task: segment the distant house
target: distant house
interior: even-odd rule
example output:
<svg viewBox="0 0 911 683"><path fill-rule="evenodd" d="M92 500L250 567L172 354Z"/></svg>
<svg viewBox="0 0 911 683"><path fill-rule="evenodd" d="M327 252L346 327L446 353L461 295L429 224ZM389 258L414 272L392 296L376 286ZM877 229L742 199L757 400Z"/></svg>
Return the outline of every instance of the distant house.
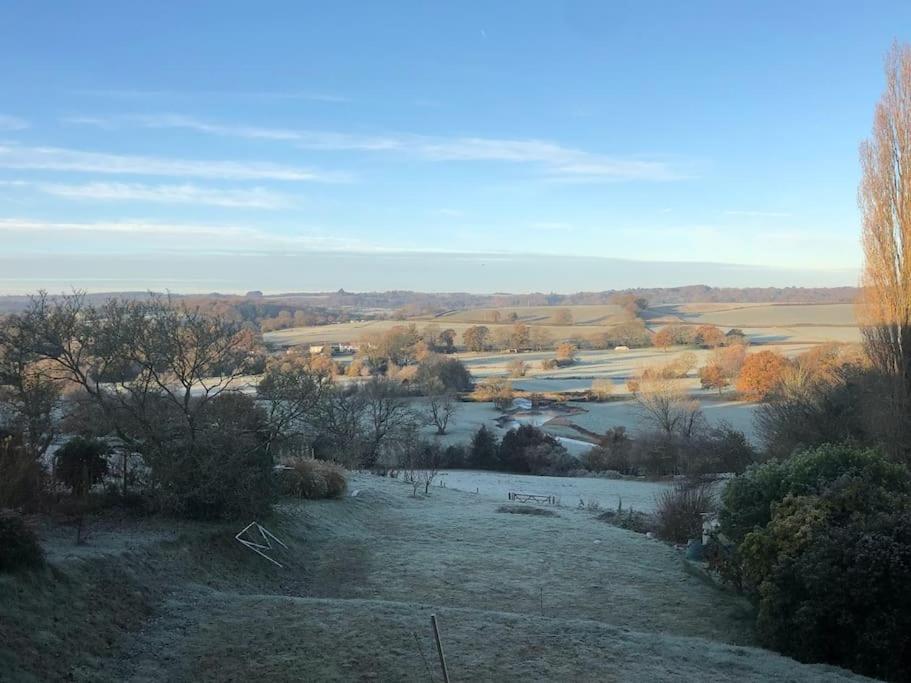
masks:
<svg viewBox="0 0 911 683"><path fill-rule="evenodd" d="M314 344L309 346L309 354L316 355L327 353L331 355L351 354L357 352L360 347L354 343L326 343L322 344Z"/></svg>
<svg viewBox="0 0 911 683"><path fill-rule="evenodd" d="M630 351L630 347L629 347L625 345L619 345L614 347L614 351L619 352L626 352Z"/></svg>

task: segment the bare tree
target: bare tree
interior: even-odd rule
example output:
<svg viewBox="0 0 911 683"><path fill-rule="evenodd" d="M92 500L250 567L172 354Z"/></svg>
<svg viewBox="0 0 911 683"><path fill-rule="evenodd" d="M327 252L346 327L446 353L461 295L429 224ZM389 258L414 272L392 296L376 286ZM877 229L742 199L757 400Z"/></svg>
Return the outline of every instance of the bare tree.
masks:
<svg viewBox="0 0 911 683"><path fill-rule="evenodd" d="M865 260L862 278L863 292L859 315L867 351L874 365L890 384L892 395L887 403L893 411L896 430L904 433L890 435L907 450L911 447L907 439L907 416L911 407L911 126L911 46L895 44L887 57L885 66L886 88L876 108L871 138L861 145L860 156L863 175L859 190L859 203L863 218L863 243Z"/></svg>
<svg viewBox="0 0 911 683"><path fill-rule="evenodd" d="M640 380L635 398L641 421L667 434L675 434L688 438L696 435L703 425L704 417L698 401L689 397L685 390L672 380L658 376Z"/></svg>
<svg viewBox="0 0 911 683"><path fill-rule="evenodd" d="M236 387L237 381L247 370L253 339L239 324L180 305L167 298L153 296L143 301L121 301L113 298L100 307L87 305L83 296L77 293L52 303L44 294L37 296L21 319L28 336L35 341L34 353L49 363L53 378L78 386L99 406L121 439L130 446L160 444L165 437L161 417L162 408L177 416L189 444L195 443L199 417L211 400Z"/></svg>
<svg viewBox="0 0 911 683"><path fill-rule="evenodd" d="M8 417L11 427L22 436L24 448L33 460L37 461L46 453L58 432L55 416L61 405L61 384L50 375L50 368L47 362L40 360L34 349L34 340L29 338L18 317L12 315L0 330L0 401L7 406L11 413Z"/></svg>
<svg viewBox="0 0 911 683"><path fill-rule="evenodd" d="M362 465L369 468L374 466L379 459L384 445L401 437L420 422L419 416L412 407L407 397L402 396L400 387L397 383L381 378L373 378L362 387L366 428L365 448L362 457Z"/></svg>
<svg viewBox="0 0 911 683"><path fill-rule="evenodd" d="M404 480L412 485L412 496L417 497L419 489L423 486L425 495L429 495L430 487L440 471L442 459L439 449L420 445L411 440L409 443L403 444L398 449L398 464L404 475Z"/></svg>
<svg viewBox="0 0 911 683"><path fill-rule="evenodd" d="M307 418L313 417L321 400L331 386L332 376L327 366L312 363L311 359L302 356L269 363L265 373L257 388L258 397L265 407L270 432L268 440L270 450L277 440L302 434L305 430Z"/></svg>
<svg viewBox="0 0 911 683"><path fill-rule="evenodd" d="M429 398L428 417L428 424L435 425L438 435L444 435L451 419L458 409L458 404L455 395L444 386L441 381L437 380L428 383L425 390Z"/></svg>

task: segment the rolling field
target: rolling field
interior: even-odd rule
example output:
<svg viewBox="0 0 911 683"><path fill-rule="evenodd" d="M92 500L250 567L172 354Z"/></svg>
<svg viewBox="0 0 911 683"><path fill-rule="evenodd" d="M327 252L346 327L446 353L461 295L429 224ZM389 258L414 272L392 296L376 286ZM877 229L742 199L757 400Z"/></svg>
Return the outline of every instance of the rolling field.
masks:
<svg viewBox="0 0 911 683"><path fill-rule="evenodd" d="M491 322L493 313L498 313L504 322L511 314L517 315L519 321L527 324L559 326L558 312L566 310L570 311L573 325L600 326L624 322L628 317L626 313L619 305L578 305L576 306L541 306L521 307L483 308L460 311L453 311L437 316L425 318L442 324L452 322L462 322L476 324L487 324Z"/></svg>
<svg viewBox="0 0 911 683"><path fill-rule="evenodd" d="M855 342L861 340L854 318L854 307L850 304L803 305L765 304L687 304L683 305L657 305L648 310L645 321L653 331L669 324L701 325L713 324L725 329L738 326L757 344L795 344L831 341ZM625 313L617 306L603 305L599 306L585 306L476 309L449 312L438 316L412 319L363 321L324 326L292 328L266 333L263 339L272 346L283 347L321 342L346 342L359 340L364 334L383 331L397 325L415 324L419 329L431 323L441 327L454 329L460 337L466 328L482 323L493 331L499 328L509 329L513 324L505 322L496 323L490 322L490 312L498 310L504 320L512 311L520 316L520 322L545 329L555 342L605 331L625 320ZM555 315L562 309L569 309L573 318L573 325L556 324Z"/></svg>
<svg viewBox="0 0 911 683"><path fill-rule="evenodd" d="M510 329L513 323L496 324L487 322L479 323L448 321L444 318L430 319L380 320L345 323L323 326L292 328L267 333L263 335L264 341L271 346L284 347L315 343L355 342L361 339L365 334L385 331L395 326L415 324L419 330L430 324L438 325L442 329L451 328L457 332L457 342L461 344L461 335L468 328L478 324L483 324L493 332L499 328ZM596 331L610 329L607 325L601 326L542 325L536 326L545 329L556 342L581 334L591 334Z"/></svg>
<svg viewBox="0 0 911 683"><path fill-rule="evenodd" d="M855 308L853 304L682 304L655 306L649 309L649 317L653 320L689 324L713 324L722 327L767 327L818 326L855 327Z"/></svg>
<svg viewBox="0 0 911 683"><path fill-rule="evenodd" d="M716 324L723 328L741 327L756 347L795 356L822 342L858 342L861 334L853 321L854 305L688 304L653 306L647 313L649 327L657 330L665 324ZM580 392L590 389L594 380L610 379L616 397L629 396L625 382L646 367L667 363L683 352L696 354L697 367L705 364L712 351L676 348L665 352L651 347L621 352L610 350L580 351L574 364L567 367L543 370L540 362L553 357L553 351L514 354L502 352L456 353L476 379L509 376L509 364L521 358L529 367L524 377L511 379L515 390L548 394ZM430 323L454 329L460 335L470 325L483 324L492 329L511 327L509 323L489 323L491 308L450 312L430 319L369 321L317 327L296 328L268 333L263 337L271 346L282 347L308 343L356 341L369 332L379 332L397 325L414 324L420 329ZM556 341L609 329L609 321L623 320L623 310L615 306L497 308L503 318L515 311L526 324L544 327ZM715 393L702 390L695 372L678 382L701 402L709 425L729 424L755 441L753 421L754 405L721 399ZM577 404L584 411L566 420L597 433L622 425L635 435L641 428L639 418L631 401ZM501 414L488 404L463 403L440 442L447 444L467 442L480 425L484 424L501 434L504 430L493 423ZM572 426L561 422L542 426L565 439L573 437ZM553 325L554 317L561 308L568 308L573 315L574 325ZM579 453L585 448L570 440L565 442L571 452ZM425 435L432 436L432 430L428 428Z"/></svg>

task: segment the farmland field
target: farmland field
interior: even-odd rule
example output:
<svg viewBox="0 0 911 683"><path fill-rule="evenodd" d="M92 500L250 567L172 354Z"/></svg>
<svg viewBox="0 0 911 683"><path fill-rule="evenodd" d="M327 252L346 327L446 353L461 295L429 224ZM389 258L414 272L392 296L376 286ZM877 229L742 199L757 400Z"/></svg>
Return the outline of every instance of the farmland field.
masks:
<svg viewBox="0 0 911 683"><path fill-rule="evenodd" d="M633 508L638 511L649 512L654 510L656 495L667 489L671 485L664 483L590 477L555 477L466 470L449 470L440 473L439 480L446 488L504 500L509 492L517 492L556 496L560 505L572 507L577 506L580 500L586 504L597 503L601 508L616 509L621 502L624 509Z"/></svg>
<svg viewBox="0 0 911 683"><path fill-rule="evenodd" d="M693 324L712 324L724 327L809 326L824 326L851 327L855 326L855 308L853 304L682 304L655 306L649 309L649 318L654 321Z"/></svg>
<svg viewBox="0 0 911 683"><path fill-rule="evenodd" d="M668 351L648 348L627 351L583 350L571 366L542 370L541 362L554 356L552 351L513 353L500 352L456 353L476 379L509 376L510 364L521 358L527 365L525 376L511 379L514 390L549 395L588 391L595 380L611 380L616 401L576 404L582 410L568 418L541 425L544 429L562 437L571 452L581 452L585 447L573 441L583 437L572 428L573 424L598 434L621 425L635 435L642 427L633 402L622 399L629 395L626 382L647 366L668 363L684 352L695 354L698 367L706 362L712 351L676 348ZM813 305L727 304L654 305L646 314L649 326L657 330L665 324L716 324L725 329L736 326L744 330L755 347L794 356L827 341L857 342L861 336L853 321L854 307L849 304ZM503 318L514 312L527 324L544 327L557 341L609 329L611 324L624 319L624 312L617 306L540 307L484 309L451 312L432 318L356 322L318 327L295 328L268 333L263 337L271 345L280 347L318 342L355 341L368 332L379 332L401 324L415 324L419 329L430 323L454 329L459 335L472 324L484 324L493 329L510 325L489 323L493 309ZM728 424L756 440L753 421L754 405L729 400L702 389L695 372L677 382L701 402L707 422L711 425ZM462 403L445 436L436 438L446 444L466 442L482 423L501 434L506 430L494 422L501 414L489 404ZM574 325L552 325L559 310L570 309Z"/></svg>
<svg viewBox="0 0 911 683"><path fill-rule="evenodd" d="M769 344L794 344L836 341L852 342L860 339L854 319L854 306L850 304L813 305L809 304L683 304L653 306L644 314L649 327L654 330L668 324L714 324L724 328L739 327L756 343ZM339 342L356 341L368 332L381 332L396 325L415 324L419 329L430 323L454 329L459 336L469 327L482 323L492 330L512 327L505 320L510 313L517 313L520 322L545 329L555 342L605 331L626 319L623 310L616 306L603 306L527 307L454 311L437 316L411 319L361 321L324 326L292 328L268 333L263 338L271 345L281 347L321 342ZM556 314L565 308L572 314L573 324L556 324ZM491 322L490 314L495 310L500 313L501 323Z"/></svg>
<svg viewBox="0 0 911 683"><path fill-rule="evenodd" d="M625 312L620 306L608 305L543 306L484 308L448 312L437 316L422 318L449 326L450 321L477 324L490 324L495 313L503 322L511 315L517 316L519 322L527 324L559 326L558 314L563 311L569 311L572 317L572 325L607 325L623 322L628 318Z"/></svg>

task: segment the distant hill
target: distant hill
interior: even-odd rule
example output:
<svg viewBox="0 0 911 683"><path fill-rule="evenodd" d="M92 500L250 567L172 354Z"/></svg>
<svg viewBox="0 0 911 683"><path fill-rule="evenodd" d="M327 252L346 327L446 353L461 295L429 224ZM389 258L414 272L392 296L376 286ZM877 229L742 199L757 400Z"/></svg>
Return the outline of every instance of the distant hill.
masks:
<svg viewBox="0 0 911 683"><path fill-rule="evenodd" d="M211 293L207 295L173 295L195 303L209 302L229 305L247 302L273 307L285 305L292 309L313 307L342 309L399 311L408 316L471 308L485 307L611 304L619 295L631 294L644 299L650 304L716 303L785 303L818 304L853 303L860 292L854 287L810 288L798 287L776 288L718 288L705 285L689 285L670 288L636 288L567 294L545 293L518 294L500 293L485 295L462 293L427 293L411 291L351 292L340 290L334 292L290 293L264 295L259 292L249 292L245 295ZM24 309L30 300L26 295L0 296L0 313L9 313ZM133 291L89 294L87 300L97 302L113 297L136 299L146 297L146 293Z"/></svg>

